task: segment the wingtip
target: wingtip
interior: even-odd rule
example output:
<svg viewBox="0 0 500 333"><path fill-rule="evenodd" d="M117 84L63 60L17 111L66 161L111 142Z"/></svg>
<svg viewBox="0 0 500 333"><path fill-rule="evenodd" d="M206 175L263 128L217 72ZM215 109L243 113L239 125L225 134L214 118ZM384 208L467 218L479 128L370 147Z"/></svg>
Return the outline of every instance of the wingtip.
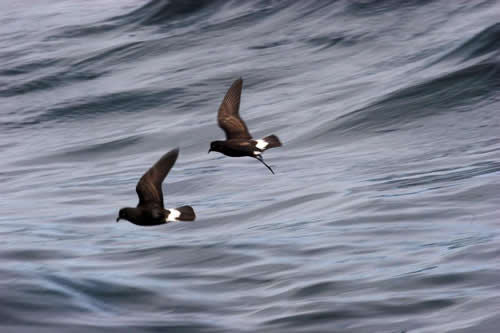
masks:
<svg viewBox="0 0 500 333"><path fill-rule="evenodd" d="M169 154L173 154L178 155L180 150L179 147L177 147L173 149L168 152Z"/></svg>

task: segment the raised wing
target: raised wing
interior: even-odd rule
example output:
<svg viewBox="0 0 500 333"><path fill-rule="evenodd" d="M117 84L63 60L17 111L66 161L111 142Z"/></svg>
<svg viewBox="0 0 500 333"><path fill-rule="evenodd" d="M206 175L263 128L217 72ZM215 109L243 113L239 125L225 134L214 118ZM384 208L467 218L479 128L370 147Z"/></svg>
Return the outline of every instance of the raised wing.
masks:
<svg viewBox="0 0 500 333"><path fill-rule="evenodd" d="M139 202L138 206L159 205L164 208L162 188L162 183L168 173L174 164L177 158L179 150L178 148L170 151L161 157L140 179L136 187L136 191L139 197Z"/></svg>
<svg viewBox="0 0 500 333"><path fill-rule="evenodd" d="M244 121L240 118L239 111L240 102L243 80L239 77L232 85L229 89L224 98L218 112L218 124L225 132L227 140L234 139L251 139L251 136Z"/></svg>

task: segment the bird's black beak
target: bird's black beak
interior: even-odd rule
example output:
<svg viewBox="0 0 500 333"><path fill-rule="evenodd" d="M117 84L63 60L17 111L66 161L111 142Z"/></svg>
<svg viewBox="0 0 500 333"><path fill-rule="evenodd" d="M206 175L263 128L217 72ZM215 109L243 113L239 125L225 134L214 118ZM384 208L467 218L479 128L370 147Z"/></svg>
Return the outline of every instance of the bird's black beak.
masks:
<svg viewBox="0 0 500 333"><path fill-rule="evenodd" d="M121 217L117 217L116 222L119 222L120 218Z"/></svg>
<svg viewBox="0 0 500 333"><path fill-rule="evenodd" d="M211 147L208 151L209 154L212 150Z"/></svg>

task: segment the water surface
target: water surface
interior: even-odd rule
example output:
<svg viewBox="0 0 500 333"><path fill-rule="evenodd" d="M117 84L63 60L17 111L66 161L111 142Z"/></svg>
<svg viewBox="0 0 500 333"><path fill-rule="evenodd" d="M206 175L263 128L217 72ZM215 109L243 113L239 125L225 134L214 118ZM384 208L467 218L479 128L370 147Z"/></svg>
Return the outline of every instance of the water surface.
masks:
<svg viewBox="0 0 500 333"><path fill-rule="evenodd" d="M496 332L500 323L499 213L500 199L500 7L496 1L227 1L91 1L44 0L0 3L0 150L0 182L3 194L0 203L0 323L2 332L382 332ZM198 215L197 222L146 228L114 222L119 208L136 204L135 185L142 173L165 152L179 145L181 153L165 185L167 207L192 204ZM244 77L241 113L256 138L277 133L285 146L266 152L266 159L276 172L275 177L257 161L206 153L210 141L224 138L215 121L217 108L233 79Z"/></svg>

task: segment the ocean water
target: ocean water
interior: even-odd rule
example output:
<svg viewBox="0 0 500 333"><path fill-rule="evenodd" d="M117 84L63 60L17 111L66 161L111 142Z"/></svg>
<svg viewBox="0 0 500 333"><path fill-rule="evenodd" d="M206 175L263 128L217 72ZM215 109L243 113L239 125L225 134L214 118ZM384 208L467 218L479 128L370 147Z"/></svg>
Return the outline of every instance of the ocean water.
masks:
<svg viewBox="0 0 500 333"><path fill-rule="evenodd" d="M497 332L500 324L500 5L499 1L398 1L394 0L312 1L177 1L26 0L0 2L0 259L0 332L330 332L374 333ZM180 157L164 183L167 207L191 204L199 215L197 221L149 228L114 222L119 208L137 204L135 185L142 173L165 152L180 146ZM241 113L255 137L278 134L285 146L265 152L266 161L276 170L274 176L256 160L207 154L210 141L225 138L216 123L216 110L233 79L244 77Z"/></svg>

